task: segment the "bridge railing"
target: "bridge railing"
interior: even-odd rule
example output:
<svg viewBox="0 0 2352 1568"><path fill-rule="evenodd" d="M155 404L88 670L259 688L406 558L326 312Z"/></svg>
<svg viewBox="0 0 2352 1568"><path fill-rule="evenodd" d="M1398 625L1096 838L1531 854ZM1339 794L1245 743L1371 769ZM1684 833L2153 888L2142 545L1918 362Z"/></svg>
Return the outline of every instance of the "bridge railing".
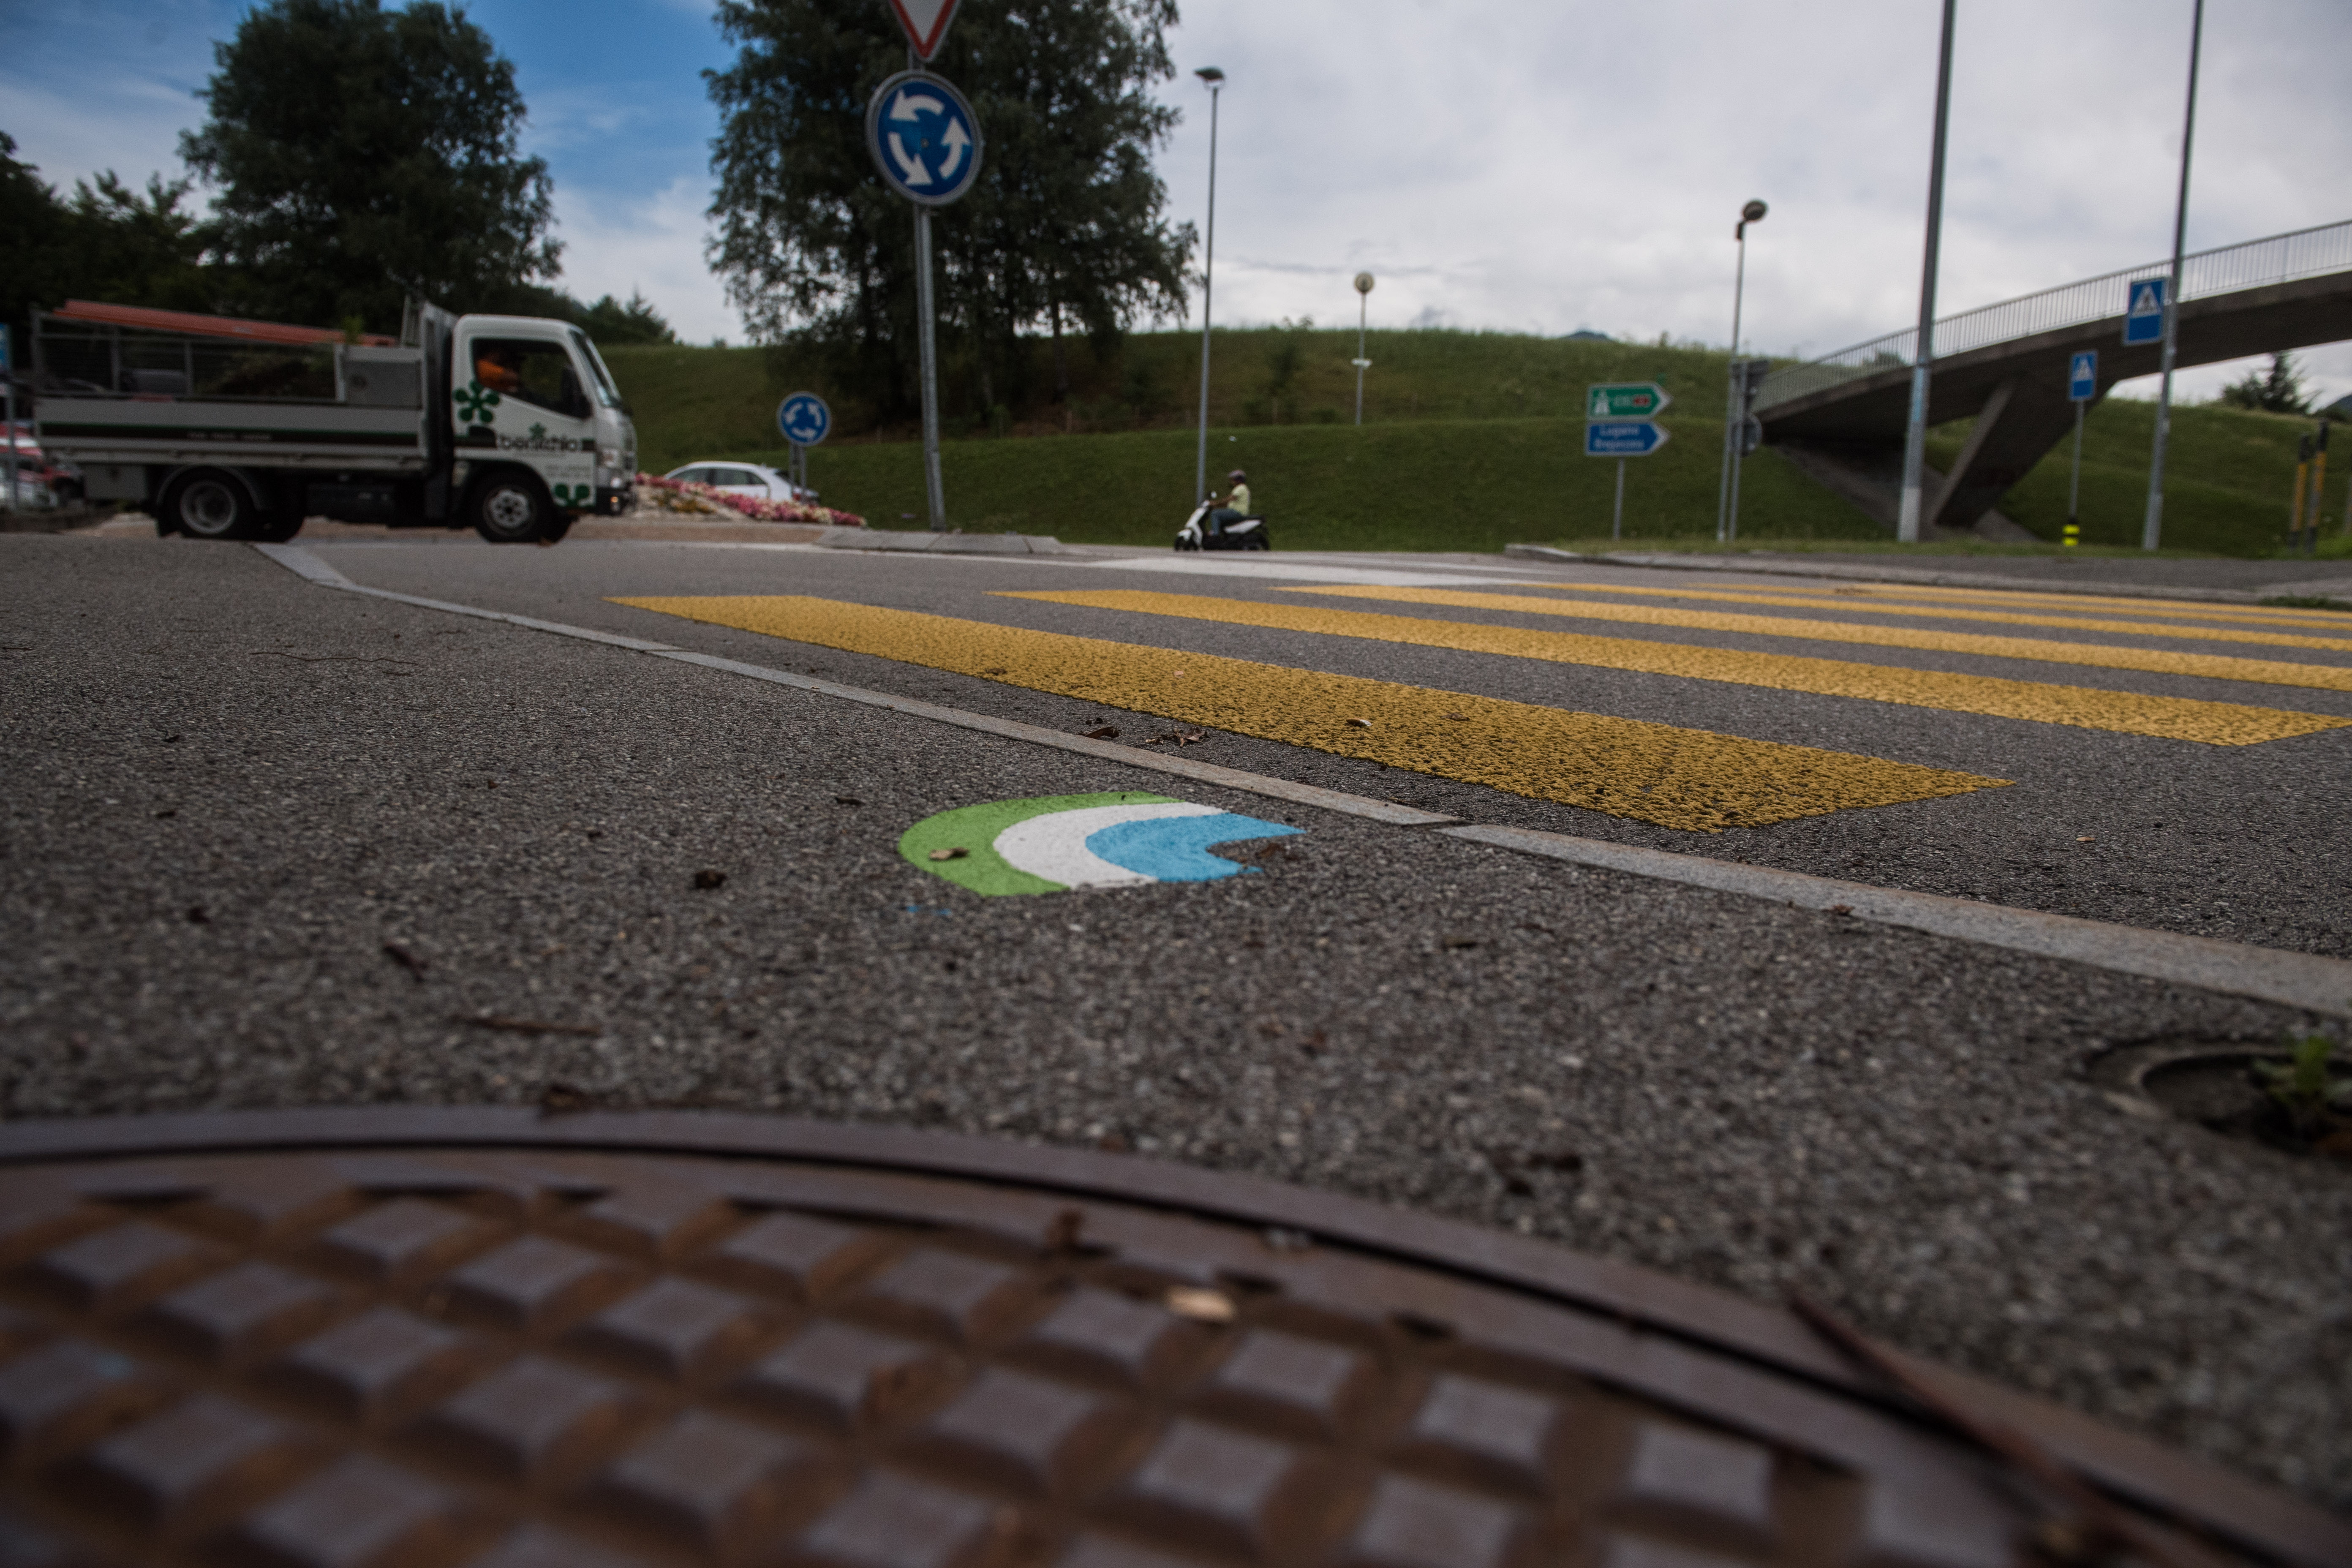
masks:
<svg viewBox="0 0 2352 1568"><path fill-rule="evenodd" d="M1934 325L1933 350L1937 358L2124 314L2132 282L2169 274L2168 260L2126 268L1940 319ZM2343 221L2184 256L2181 299L2188 300L2352 268L2352 221ZM1868 341L1824 357L1776 371L1762 382L1754 405L1759 412L1878 372L1913 364L1918 331L1914 327Z"/></svg>

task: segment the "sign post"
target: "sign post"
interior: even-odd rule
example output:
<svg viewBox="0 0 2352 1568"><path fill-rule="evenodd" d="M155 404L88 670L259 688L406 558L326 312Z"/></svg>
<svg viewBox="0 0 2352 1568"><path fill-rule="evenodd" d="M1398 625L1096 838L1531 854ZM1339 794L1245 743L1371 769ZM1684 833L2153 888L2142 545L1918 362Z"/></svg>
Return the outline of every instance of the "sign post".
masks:
<svg viewBox="0 0 2352 1568"><path fill-rule="evenodd" d="M1617 458L1611 539L1622 539L1626 458L1649 456L1664 447L1670 436L1654 419L1672 401L1663 387L1654 383L1600 384L1588 385L1585 455Z"/></svg>
<svg viewBox="0 0 2352 1568"><path fill-rule="evenodd" d="M1761 423L1750 413L1756 395L1771 363L1765 358L1734 359L1731 367L1730 395L1735 404L1730 437L1730 471L1727 503L1724 508L1722 538L1727 542L1736 540L1743 458L1761 445Z"/></svg>
<svg viewBox="0 0 2352 1568"><path fill-rule="evenodd" d="M866 128L869 152L887 185L913 203L925 470L931 531L946 531L947 522L940 466L937 382L936 311L933 297L929 211L960 199L975 182L982 153L980 122L969 101L947 81L918 67L886 79L869 100ZM890 0L916 58L927 60L941 41L958 0Z"/></svg>
<svg viewBox="0 0 2352 1568"><path fill-rule="evenodd" d="M792 448L793 472L788 476L797 489L807 489L808 449L823 441L830 432L830 407L816 394L801 392L790 395L780 404L777 413L777 426Z"/></svg>
<svg viewBox="0 0 2352 1568"><path fill-rule="evenodd" d="M2074 547L2079 542L2078 509L2080 468L2086 405L2097 396L2097 352L2084 350L2072 354L2069 374L2069 396L2074 405L2075 425L2067 518L2063 542L2065 547Z"/></svg>

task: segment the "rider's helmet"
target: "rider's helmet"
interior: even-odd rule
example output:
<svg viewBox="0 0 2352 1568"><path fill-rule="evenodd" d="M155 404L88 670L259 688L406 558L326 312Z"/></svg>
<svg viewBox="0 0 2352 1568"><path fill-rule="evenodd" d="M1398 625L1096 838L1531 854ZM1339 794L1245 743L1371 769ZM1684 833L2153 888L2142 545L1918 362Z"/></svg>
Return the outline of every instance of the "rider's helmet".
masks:
<svg viewBox="0 0 2352 1568"><path fill-rule="evenodd" d="M1228 477L1229 480L1239 482L1246 482L1246 473L1243 470L1236 468L1229 473Z"/></svg>

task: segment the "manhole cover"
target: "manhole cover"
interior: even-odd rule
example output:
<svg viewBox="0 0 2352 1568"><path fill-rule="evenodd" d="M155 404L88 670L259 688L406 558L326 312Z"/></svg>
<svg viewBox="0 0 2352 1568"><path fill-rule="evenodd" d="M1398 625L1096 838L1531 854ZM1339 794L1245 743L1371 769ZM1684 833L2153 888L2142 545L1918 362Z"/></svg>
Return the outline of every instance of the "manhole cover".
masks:
<svg viewBox="0 0 2352 1568"><path fill-rule="evenodd" d="M255 1564L273 1568L579 1568L695 1563L887 1568L1122 1568L1304 1563L1410 1568L1562 1563L1637 1568L1833 1563L1958 1568L2020 1562L2048 1503L2021 1477L1877 1390L1783 1315L1555 1247L1298 1190L1137 1161L893 1131L719 1116L380 1110L16 1125L0 1130L1 1563ZM2201 1536L2180 1561L2343 1562L2352 1533L2315 1510L2067 1414L1940 1373L1946 1393L2034 1437L2158 1530Z"/></svg>
<svg viewBox="0 0 2352 1568"><path fill-rule="evenodd" d="M2138 1115L2171 1115L2230 1137L2286 1152L2352 1159L2352 1061L2323 1037L2318 1056L2295 1071L2296 1053L2291 1047L2195 1039L2168 1039L2116 1048L2093 1061L2089 1074L2121 1109Z"/></svg>

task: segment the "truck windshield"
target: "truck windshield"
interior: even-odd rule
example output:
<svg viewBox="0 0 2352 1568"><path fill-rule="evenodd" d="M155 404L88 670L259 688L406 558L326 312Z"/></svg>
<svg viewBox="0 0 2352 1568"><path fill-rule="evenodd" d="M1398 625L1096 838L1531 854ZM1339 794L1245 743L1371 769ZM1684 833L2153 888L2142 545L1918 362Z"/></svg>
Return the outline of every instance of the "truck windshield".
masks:
<svg viewBox="0 0 2352 1568"><path fill-rule="evenodd" d="M595 386L595 395L602 406L616 409L624 408L623 401L610 373L593 342L584 333L575 328L571 334L575 345L592 370Z"/></svg>

